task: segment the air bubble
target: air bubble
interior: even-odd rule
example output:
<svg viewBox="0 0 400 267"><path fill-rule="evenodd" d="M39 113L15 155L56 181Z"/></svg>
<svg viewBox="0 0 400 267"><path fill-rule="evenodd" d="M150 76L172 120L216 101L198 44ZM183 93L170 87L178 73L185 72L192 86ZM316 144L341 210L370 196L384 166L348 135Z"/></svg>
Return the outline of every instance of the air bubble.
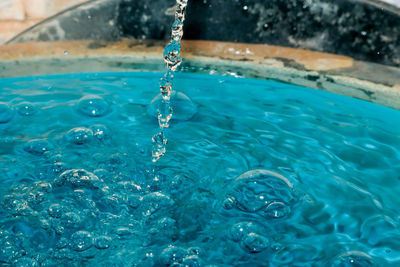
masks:
<svg viewBox="0 0 400 267"><path fill-rule="evenodd" d="M73 170L68 170L64 172L54 180L54 184L57 186L61 186L68 185L72 186L74 188L81 188L79 187L87 188L91 188L95 189L99 188L99 183L101 182L97 176L92 173L87 171L83 169L71 169Z"/></svg>
<svg viewBox="0 0 400 267"><path fill-rule="evenodd" d="M248 233L243 240L243 247L250 253L257 253L261 252L267 248L268 248L269 243L268 239L258 234L254 233Z"/></svg>
<svg viewBox="0 0 400 267"><path fill-rule="evenodd" d="M293 186L288 179L276 173L266 170L259 169L255 170L249 171L241 175L235 180L233 185L228 194L235 202L236 208L242 211L256 213L263 216L276 218L286 216L290 210L287 206L291 204L294 199L293 190Z"/></svg>
<svg viewBox="0 0 400 267"><path fill-rule="evenodd" d="M89 232L85 231L77 231L79 232L75 232L71 237L71 244L70 242L71 249L80 252L89 249L92 245L93 244L93 240L92 236Z"/></svg>
<svg viewBox="0 0 400 267"><path fill-rule="evenodd" d="M48 212L51 217L56 218L60 218L62 215L63 211L63 207L59 204L51 204L48 209Z"/></svg>
<svg viewBox="0 0 400 267"><path fill-rule="evenodd" d="M42 155L52 149L52 145L48 142L45 140L39 139L35 139L37 140L32 140L27 143L24 147L24 151L34 155Z"/></svg>
<svg viewBox="0 0 400 267"><path fill-rule="evenodd" d="M360 266L365 267L373 267L378 266L375 262L373 258L365 253L360 251L350 251L340 255L334 259L331 266L334 267L352 267L352 266L356 267Z"/></svg>
<svg viewBox="0 0 400 267"><path fill-rule="evenodd" d="M106 126L102 125L92 125L90 128L92 131L95 138L99 141L104 142L108 141L111 137L110 131L109 130Z"/></svg>
<svg viewBox="0 0 400 267"><path fill-rule="evenodd" d="M14 114L13 110L11 108L8 104L1 102L0 103L0 123L6 123L10 121L13 118Z"/></svg>
<svg viewBox="0 0 400 267"><path fill-rule="evenodd" d="M160 256L160 262L162 265L163 266L173 266L174 264L178 264L183 262L183 261L186 256L186 250L180 247L170 246L165 249L162 252Z"/></svg>
<svg viewBox="0 0 400 267"><path fill-rule="evenodd" d="M87 128L81 127L76 127L78 128L74 128L68 131L66 135L66 139L69 143L77 145L81 145L86 144L91 142L93 135L93 131Z"/></svg>
<svg viewBox="0 0 400 267"><path fill-rule="evenodd" d="M112 238L108 236L99 236L95 238L95 247L99 249L106 249L110 247L112 240Z"/></svg>
<svg viewBox="0 0 400 267"><path fill-rule="evenodd" d="M34 259L27 257L23 257L21 258L20 258L15 261L14 260L13 266L18 267L38 267L40 266L38 262Z"/></svg>
<svg viewBox="0 0 400 267"><path fill-rule="evenodd" d="M289 213L290 215L290 207L285 204L285 203L277 201L273 201L267 206L264 213L263 213L265 217L275 218L279 218L286 217Z"/></svg>
<svg viewBox="0 0 400 267"><path fill-rule="evenodd" d="M31 116L36 113L37 110L35 106L32 104L28 102L22 102L16 106L16 109L19 115L24 116Z"/></svg>
<svg viewBox="0 0 400 267"><path fill-rule="evenodd" d="M109 105L102 97L94 95L90 95L84 97L79 100L78 107L78 112L84 115L91 117L99 117L103 116L108 113L109 109Z"/></svg>

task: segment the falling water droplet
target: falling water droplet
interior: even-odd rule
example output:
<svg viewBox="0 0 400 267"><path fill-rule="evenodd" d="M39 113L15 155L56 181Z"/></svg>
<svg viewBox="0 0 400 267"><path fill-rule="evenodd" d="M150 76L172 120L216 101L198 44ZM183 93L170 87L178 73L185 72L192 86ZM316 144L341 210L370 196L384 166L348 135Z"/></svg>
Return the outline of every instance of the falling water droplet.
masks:
<svg viewBox="0 0 400 267"><path fill-rule="evenodd" d="M167 139L166 138L163 132L159 132L152 137L152 145L153 143L152 150L152 161L155 162L165 154L166 150Z"/></svg>
<svg viewBox="0 0 400 267"><path fill-rule="evenodd" d="M169 126L169 122L172 116L173 110L171 106L169 101L165 100L162 100L159 105L158 112L158 118L159 126L162 128L168 128Z"/></svg>

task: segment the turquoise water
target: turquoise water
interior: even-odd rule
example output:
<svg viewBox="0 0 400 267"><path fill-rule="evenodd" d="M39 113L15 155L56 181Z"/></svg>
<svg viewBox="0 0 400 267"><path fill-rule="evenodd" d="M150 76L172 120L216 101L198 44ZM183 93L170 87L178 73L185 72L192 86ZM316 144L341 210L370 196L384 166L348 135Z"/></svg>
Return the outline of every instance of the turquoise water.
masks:
<svg viewBox="0 0 400 267"><path fill-rule="evenodd" d="M151 136L158 131L156 106L161 97L155 97L161 73L97 73L0 79L0 266L19 266L398 266L400 262L400 162L400 112L362 101L311 89L269 81L194 74L176 74L175 86L180 92L172 96L173 116L168 135L168 152L157 163L158 180L151 173Z"/></svg>

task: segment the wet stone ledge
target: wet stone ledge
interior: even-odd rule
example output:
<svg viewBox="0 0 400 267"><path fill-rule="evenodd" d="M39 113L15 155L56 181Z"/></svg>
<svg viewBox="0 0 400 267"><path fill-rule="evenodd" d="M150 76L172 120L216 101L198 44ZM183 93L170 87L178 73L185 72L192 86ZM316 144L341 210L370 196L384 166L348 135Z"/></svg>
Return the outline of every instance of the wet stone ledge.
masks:
<svg viewBox="0 0 400 267"><path fill-rule="evenodd" d="M188 8L184 39L189 40L208 40L286 46L345 55L360 60L395 66L400 66L400 8L371 0L234 0L230 1L220 0L190 0ZM176 0L99 0L88 3L67 11L36 26L13 39L11 43L19 42L73 40L89 39L94 40L116 40L122 38L168 40L170 35L169 28L173 20L173 7Z"/></svg>

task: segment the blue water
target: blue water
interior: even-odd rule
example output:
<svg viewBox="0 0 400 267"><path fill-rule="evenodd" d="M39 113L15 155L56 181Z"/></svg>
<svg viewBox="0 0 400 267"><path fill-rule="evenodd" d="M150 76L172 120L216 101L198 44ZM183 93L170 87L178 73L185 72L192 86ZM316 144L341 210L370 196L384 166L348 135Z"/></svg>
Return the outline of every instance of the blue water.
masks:
<svg viewBox="0 0 400 267"><path fill-rule="evenodd" d="M106 73L102 74L80 74L0 79L0 266L17 266L400 266L400 111L337 95L296 86L268 81L194 74L176 74L176 87L180 92L172 96L174 114L168 136L168 153L157 162L157 180L151 171L151 137L158 129L156 110L159 73Z"/></svg>

